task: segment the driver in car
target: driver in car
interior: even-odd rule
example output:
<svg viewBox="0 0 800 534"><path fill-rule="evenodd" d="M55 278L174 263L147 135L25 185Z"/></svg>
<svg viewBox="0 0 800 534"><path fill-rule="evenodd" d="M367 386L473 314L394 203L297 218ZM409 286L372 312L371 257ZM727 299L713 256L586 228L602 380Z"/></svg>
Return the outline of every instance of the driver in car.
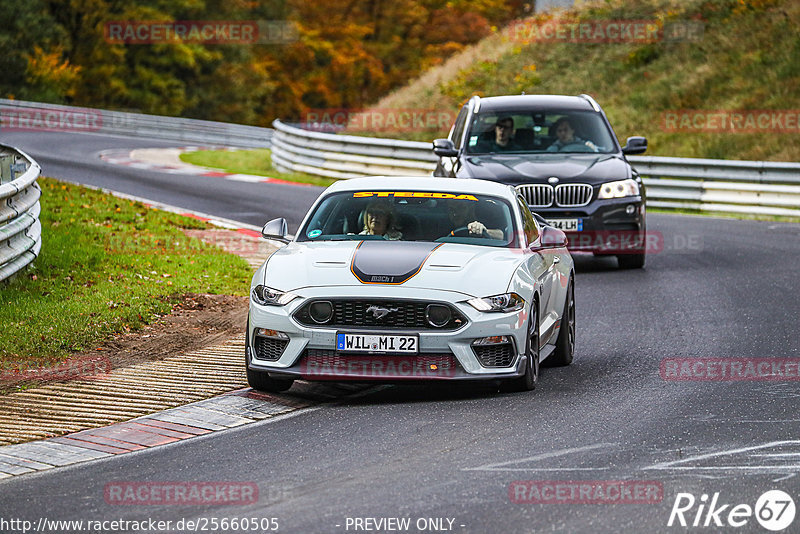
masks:
<svg viewBox="0 0 800 534"><path fill-rule="evenodd" d="M581 145L586 147L593 152L598 152L598 147L590 141L585 140L575 135L574 127L568 117L560 117L550 129L556 132L557 140L547 148L547 152L556 152L564 150L570 145ZM574 149L580 147L573 147L568 151L575 151Z"/></svg>
<svg viewBox="0 0 800 534"><path fill-rule="evenodd" d="M481 222L476 220L475 209L475 202L467 200L457 200L448 203L448 216L450 221L454 228L449 235L451 236L474 237L488 237L494 239L504 239L504 232L500 229L489 229Z"/></svg>

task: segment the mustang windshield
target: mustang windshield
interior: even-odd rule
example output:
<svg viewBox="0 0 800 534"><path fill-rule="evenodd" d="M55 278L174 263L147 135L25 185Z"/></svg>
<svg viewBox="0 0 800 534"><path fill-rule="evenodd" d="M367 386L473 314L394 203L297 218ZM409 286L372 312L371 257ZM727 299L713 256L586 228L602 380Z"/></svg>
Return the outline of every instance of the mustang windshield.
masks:
<svg viewBox="0 0 800 534"><path fill-rule="evenodd" d="M409 191L352 191L332 194L323 199L317 206L305 225L298 233L297 241L375 240L452 242L500 247L510 247L514 234L514 219L509 205L504 200L490 196L445 192Z"/></svg>
<svg viewBox="0 0 800 534"><path fill-rule="evenodd" d="M509 153L610 153L616 150L612 135L599 112L573 111L531 110L529 111L501 111L483 112L474 116L470 126L466 149L469 154Z"/></svg>

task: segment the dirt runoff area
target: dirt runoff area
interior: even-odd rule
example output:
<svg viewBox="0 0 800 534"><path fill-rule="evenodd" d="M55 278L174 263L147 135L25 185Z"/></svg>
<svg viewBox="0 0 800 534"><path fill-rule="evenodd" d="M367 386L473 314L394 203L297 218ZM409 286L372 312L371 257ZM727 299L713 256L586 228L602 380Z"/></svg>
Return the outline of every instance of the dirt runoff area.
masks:
<svg viewBox="0 0 800 534"><path fill-rule="evenodd" d="M242 296L199 294L185 294L174 305L171 313L163 316L153 323L136 332L119 335L103 344L100 351L96 350L74 355L77 358L101 354L109 359L113 368L122 367L145 361L158 360L172 355L189 352L227 340L244 334L248 308L248 297ZM277 247L251 232L245 232L221 229L185 230L186 235L200 239L246 259L253 269L267 258Z"/></svg>
<svg viewBox="0 0 800 534"><path fill-rule="evenodd" d="M186 353L217 344L244 334L248 308L248 297L244 296L201 294L190 293L179 296L170 313L160 316L153 322L134 332L118 334L102 343L98 347L71 355L69 360L75 362L98 361L112 369L124 367L147 361L160 360L170 356ZM198 238L245 258L253 269L278 247L256 236L254 232L246 232L218 229L203 230L186 230L187 235ZM4 381L0 386L0 394L10 393L21 387L35 386L40 380Z"/></svg>

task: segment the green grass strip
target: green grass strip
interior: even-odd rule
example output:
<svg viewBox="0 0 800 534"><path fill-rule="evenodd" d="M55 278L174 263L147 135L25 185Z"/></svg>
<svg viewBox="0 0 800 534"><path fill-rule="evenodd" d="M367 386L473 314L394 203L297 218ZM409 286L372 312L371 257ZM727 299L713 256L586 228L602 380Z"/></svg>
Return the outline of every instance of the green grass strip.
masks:
<svg viewBox="0 0 800 534"><path fill-rule="evenodd" d="M182 161L191 164L219 169L236 174L246 174L269 177L293 182L306 183L327 187L338 180L334 179L319 177L301 173L282 173L273 168L271 162L271 151L267 149L254 149L252 150L236 150L232 151L224 150L200 151L183 153L180 157Z"/></svg>
<svg viewBox="0 0 800 534"><path fill-rule="evenodd" d="M41 178L43 243L42 252L32 265L9 281L0 284L0 361L6 369L21 363L49 364L66 359L70 353L94 347L112 334L134 330L153 320L157 314L166 314L180 295L190 293L246 295L252 273L245 260L184 235L183 228L207 228L205 222L150 208L140 203L121 199L97 191L47 178Z"/></svg>

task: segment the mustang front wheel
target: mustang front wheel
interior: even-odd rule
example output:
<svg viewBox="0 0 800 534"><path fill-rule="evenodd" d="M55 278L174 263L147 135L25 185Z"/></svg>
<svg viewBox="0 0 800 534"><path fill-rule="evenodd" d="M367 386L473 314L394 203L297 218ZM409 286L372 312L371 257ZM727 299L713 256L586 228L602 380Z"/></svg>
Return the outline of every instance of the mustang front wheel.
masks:
<svg viewBox="0 0 800 534"><path fill-rule="evenodd" d="M534 390L538 381L540 348L539 347L539 330L538 309L535 303L531 307L531 311L527 333L526 352L527 359L526 366L526 370L524 375L511 381L508 389L511 391L527 391Z"/></svg>

